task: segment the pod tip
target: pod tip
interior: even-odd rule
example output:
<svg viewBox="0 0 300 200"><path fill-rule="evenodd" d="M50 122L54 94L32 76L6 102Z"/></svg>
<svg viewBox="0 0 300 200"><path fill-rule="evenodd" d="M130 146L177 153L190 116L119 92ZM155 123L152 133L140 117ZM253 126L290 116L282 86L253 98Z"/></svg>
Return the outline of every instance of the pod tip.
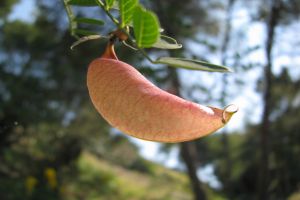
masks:
<svg viewBox="0 0 300 200"><path fill-rule="evenodd" d="M222 122L225 124L229 121L233 114L236 114L234 113L238 112L238 106L235 105L235 104L231 104L227 106L223 109L222 118Z"/></svg>

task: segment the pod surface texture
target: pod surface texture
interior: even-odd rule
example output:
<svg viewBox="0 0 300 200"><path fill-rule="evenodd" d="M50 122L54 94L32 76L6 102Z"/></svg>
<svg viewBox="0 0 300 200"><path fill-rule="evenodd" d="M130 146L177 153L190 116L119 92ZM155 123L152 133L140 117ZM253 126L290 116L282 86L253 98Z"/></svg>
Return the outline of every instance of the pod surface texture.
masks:
<svg viewBox="0 0 300 200"><path fill-rule="evenodd" d="M106 120L114 127L129 135L146 140L162 142L181 142L196 139L214 132L224 126L224 119L227 123L234 112L227 112L217 108L203 106L183 99L160 89L154 85L149 81L133 67L121 61L107 58L97 58L89 65L87 79L87 84L90 96L93 103L97 110L102 116Z"/></svg>

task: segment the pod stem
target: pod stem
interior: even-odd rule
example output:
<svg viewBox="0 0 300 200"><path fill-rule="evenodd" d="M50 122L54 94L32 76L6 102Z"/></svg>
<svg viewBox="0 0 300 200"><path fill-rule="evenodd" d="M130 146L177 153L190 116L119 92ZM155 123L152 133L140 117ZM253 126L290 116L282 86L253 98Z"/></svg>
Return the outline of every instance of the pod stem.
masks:
<svg viewBox="0 0 300 200"><path fill-rule="evenodd" d="M102 56L100 57L102 58L106 58L111 59L118 60L118 59L115 52L114 47L114 43L116 39L116 37L112 36L114 37L111 37Z"/></svg>

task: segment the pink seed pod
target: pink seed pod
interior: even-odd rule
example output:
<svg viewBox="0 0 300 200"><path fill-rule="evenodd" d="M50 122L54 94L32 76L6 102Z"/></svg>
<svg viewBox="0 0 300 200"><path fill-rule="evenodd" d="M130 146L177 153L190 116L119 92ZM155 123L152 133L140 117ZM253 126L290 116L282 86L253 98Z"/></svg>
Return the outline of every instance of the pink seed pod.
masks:
<svg viewBox="0 0 300 200"><path fill-rule="evenodd" d="M123 62L118 60L114 53L113 45L109 44L103 56L91 62L88 69L87 82L90 97L97 110L108 123L125 133L131 136L145 140L170 143L188 141L196 139L212 133L224 126L230 119L233 114L237 111L237 107L233 105L228 106L224 109L205 106L188 101L162 90L155 86L149 81L133 67Z"/></svg>

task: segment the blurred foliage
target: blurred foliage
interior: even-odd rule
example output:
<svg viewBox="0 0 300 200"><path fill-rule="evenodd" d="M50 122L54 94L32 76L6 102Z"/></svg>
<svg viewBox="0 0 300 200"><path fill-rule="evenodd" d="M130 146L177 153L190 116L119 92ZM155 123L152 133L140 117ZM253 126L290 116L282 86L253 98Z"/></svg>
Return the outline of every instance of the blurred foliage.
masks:
<svg viewBox="0 0 300 200"><path fill-rule="evenodd" d="M84 152L80 157L78 161L79 169L82 175L83 176L79 176L79 182L76 177L67 184L66 193L77 193L78 196L83 195L84 197L93 199L92 196L104 199L178 199L191 199L191 194L188 188L188 179L182 174L178 172L166 169L156 164L148 163L156 173L150 176L147 174L136 171L125 169L108 161L97 158L91 154ZM90 196L85 196L87 192ZM81 187L86 187L86 189L82 189ZM150 190L156 192L148 192ZM69 189L74 191L68 191ZM95 194L95 192L99 193Z"/></svg>
<svg viewBox="0 0 300 200"><path fill-rule="evenodd" d="M300 128L299 123L300 113L299 88L300 80L293 81L285 68L278 76L274 77L272 107L273 107L271 128L272 132L270 143L271 147L270 163L271 183L269 187L270 199L284 199L293 194L292 198L297 198L297 192L299 188L300 174L298 170L300 167L299 159L300 153L300 140L298 132ZM215 168L215 173L220 182L230 181L231 186L230 191L223 191L232 199L255 199L256 183L257 183L256 176L258 169L259 153L257 149L259 145L258 136L260 125L249 125L243 134L237 133L232 133L227 136L230 144L229 149L231 157L231 165L232 173L229 177L224 168L226 161L222 144L222 135L213 135L205 138L198 142L198 150L200 153L199 161L204 165L209 164L213 164Z"/></svg>
<svg viewBox="0 0 300 200"><path fill-rule="evenodd" d="M11 12L12 6L16 4L16 3L20 1L18 0L2 0L0 3L0 17L4 19L5 19L6 16Z"/></svg>

